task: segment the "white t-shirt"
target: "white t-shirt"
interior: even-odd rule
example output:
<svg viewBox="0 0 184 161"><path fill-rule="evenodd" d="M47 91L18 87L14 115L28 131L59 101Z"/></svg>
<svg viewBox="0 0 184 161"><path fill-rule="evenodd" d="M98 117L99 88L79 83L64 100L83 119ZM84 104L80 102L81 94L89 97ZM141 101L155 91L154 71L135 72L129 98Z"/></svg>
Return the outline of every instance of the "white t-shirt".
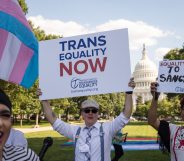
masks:
<svg viewBox="0 0 184 161"><path fill-rule="evenodd" d="M6 145L10 145L23 147L27 147L27 141L25 137L24 138L24 133L18 130L12 128L10 131L10 134L8 140L6 141Z"/></svg>
<svg viewBox="0 0 184 161"><path fill-rule="evenodd" d="M178 126L174 124L169 124L170 130L170 143L171 157L171 161L184 161L184 127L182 126Z"/></svg>

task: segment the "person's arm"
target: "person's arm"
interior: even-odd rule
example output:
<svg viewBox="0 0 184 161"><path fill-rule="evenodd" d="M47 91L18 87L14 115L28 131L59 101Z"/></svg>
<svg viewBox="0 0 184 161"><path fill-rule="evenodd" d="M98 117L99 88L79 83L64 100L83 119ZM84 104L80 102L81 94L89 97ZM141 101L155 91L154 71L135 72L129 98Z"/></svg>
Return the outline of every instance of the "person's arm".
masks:
<svg viewBox="0 0 184 161"><path fill-rule="evenodd" d="M132 91L128 91L127 93L126 91L125 98L125 106L122 112L123 112L125 117L127 118L131 118L130 117L132 113L133 105L132 95ZM129 83L128 86L134 88L135 87L135 83L133 78L131 78Z"/></svg>
<svg viewBox="0 0 184 161"><path fill-rule="evenodd" d="M52 109L51 110L50 104L48 100L43 100L41 101L43 109L43 110L45 114L46 118L48 121L49 122L53 125L53 124L56 120L57 118L55 114Z"/></svg>
<svg viewBox="0 0 184 161"><path fill-rule="evenodd" d="M151 83L151 88L150 86L151 90L151 93L153 97L152 100L150 109L148 111L148 123L154 128L158 131L160 123L160 121L157 117L158 100L159 94L157 91L157 88L158 84L156 82L152 82L154 83Z"/></svg>
<svg viewBox="0 0 184 161"><path fill-rule="evenodd" d="M57 118L55 114L52 109L51 110L50 104L48 100L43 100L41 101L43 108L43 110L47 120L49 121L47 122L50 122L54 130L63 135L66 137L71 138L69 139L74 139L74 134L76 134L76 132L79 126L68 124L70 123L65 123L65 122ZM42 93L40 89L37 90L37 94L38 96L42 95Z"/></svg>
<svg viewBox="0 0 184 161"><path fill-rule="evenodd" d="M167 121L163 120L161 120L160 123L158 130L158 133L161 139L160 141L162 141L164 145L167 149L170 154L170 130L169 123Z"/></svg>
<svg viewBox="0 0 184 161"><path fill-rule="evenodd" d="M51 110L50 104L48 100L43 100L41 101L43 109L43 110L47 120L49 121L47 122L50 122L53 126L53 124L56 120L57 118L55 114L52 109ZM38 96L42 95L42 93L40 89L39 90L38 88L37 93Z"/></svg>

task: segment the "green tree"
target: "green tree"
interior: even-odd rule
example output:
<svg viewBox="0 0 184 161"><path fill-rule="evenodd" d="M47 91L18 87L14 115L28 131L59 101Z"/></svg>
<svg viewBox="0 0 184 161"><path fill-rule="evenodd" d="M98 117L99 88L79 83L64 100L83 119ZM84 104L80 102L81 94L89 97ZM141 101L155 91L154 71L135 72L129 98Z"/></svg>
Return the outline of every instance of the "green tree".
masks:
<svg viewBox="0 0 184 161"><path fill-rule="evenodd" d="M167 118L171 120L169 121L173 121L175 118L175 117L179 116L180 118L180 110L179 112L180 106L179 108L180 104L179 96L174 96L176 97L172 97L171 99L166 98L160 101L159 100L158 107L158 114L160 117L161 118Z"/></svg>
<svg viewBox="0 0 184 161"><path fill-rule="evenodd" d="M19 3L24 13L27 14L28 12L28 8L26 3L25 0L18 0Z"/></svg>
<svg viewBox="0 0 184 161"><path fill-rule="evenodd" d="M177 48L170 50L164 57L164 59L173 60L184 60L184 48L179 49Z"/></svg>
<svg viewBox="0 0 184 161"><path fill-rule="evenodd" d="M70 118L70 114L73 115L77 115L79 118L79 109L76 107L78 107L77 103L72 100L72 98L65 98L61 99L56 99L51 101L51 105L53 109L56 112L54 113L58 113L57 114L60 119L62 114L65 117L65 121L68 122Z"/></svg>
<svg viewBox="0 0 184 161"><path fill-rule="evenodd" d="M113 117L119 115L122 110L124 103L125 100L124 93L112 93L110 94L105 94L90 96L90 98L94 99L99 103L100 107L99 113L101 116L102 117L107 119L111 117L112 115Z"/></svg>

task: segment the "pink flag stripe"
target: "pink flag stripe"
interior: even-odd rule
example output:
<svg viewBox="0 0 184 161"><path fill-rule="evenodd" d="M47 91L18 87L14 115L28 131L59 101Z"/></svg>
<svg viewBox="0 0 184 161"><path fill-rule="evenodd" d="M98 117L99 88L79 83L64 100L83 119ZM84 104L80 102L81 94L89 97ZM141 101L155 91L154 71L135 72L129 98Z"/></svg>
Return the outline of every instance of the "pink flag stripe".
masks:
<svg viewBox="0 0 184 161"><path fill-rule="evenodd" d="M9 32L8 36L1 59L0 64L0 78L4 80L8 80L11 73L13 69L13 67L15 63L20 50L21 43L20 40L18 40L16 36L10 33Z"/></svg>
<svg viewBox="0 0 184 161"><path fill-rule="evenodd" d="M9 78L10 83L11 82L20 84L20 83L22 80L26 69L29 64L30 61L32 57L34 52L33 51L33 50L27 47L23 44L21 44L20 50L15 63L13 69Z"/></svg>
<svg viewBox="0 0 184 161"><path fill-rule="evenodd" d="M1 60L3 53L7 40L8 36L8 32L6 30L0 29L0 60Z"/></svg>
<svg viewBox="0 0 184 161"><path fill-rule="evenodd" d="M11 15L16 18L28 28L31 30L29 23L28 23L22 10L21 7L11 0L0 0L0 11L2 11L10 15Z"/></svg>

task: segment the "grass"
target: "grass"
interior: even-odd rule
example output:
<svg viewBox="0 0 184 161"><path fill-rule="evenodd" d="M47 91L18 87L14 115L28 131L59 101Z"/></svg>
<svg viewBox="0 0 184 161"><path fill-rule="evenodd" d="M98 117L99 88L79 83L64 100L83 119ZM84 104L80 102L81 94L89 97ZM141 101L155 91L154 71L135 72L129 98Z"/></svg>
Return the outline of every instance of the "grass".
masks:
<svg viewBox="0 0 184 161"><path fill-rule="evenodd" d="M22 127L20 127L20 121L18 121L15 123L13 125L14 128L31 128L35 126L35 122L37 122L35 120L31 120L28 122L25 120L23 120ZM48 121L44 120L41 120L39 124L40 127L43 127L50 126L50 122L49 124Z"/></svg>
<svg viewBox="0 0 184 161"><path fill-rule="evenodd" d="M56 132L54 131L45 131L43 132L37 132L29 133L25 134L29 144L29 147L35 151L38 155L42 147L44 138L48 136L52 137L54 142L53 143L52 147L49 148L44 158L44 161L73 161L73 153L74 155L73 147L61 147L61 144L65 143L68 139L62 136ZM125 152L124 156L119 160L122 161L148 161L146 160L153 161L168 161L170 160L168 155L164 154L162 154L162 152L158 150L150 150L146 151L125 151ZM131 137L157 137L157 134L155 130L150 126L143 122L137 122L135 123L131 123L126 126L123 130L124 132L128 132L128 138ZM114 155L114 152L112 152L112 155Z"/></svg>
<svg viewBox="0 0 184 161"><path fill-rule="evenodd" d="M125 126L124 130L123 128L123 133L127 133L126 132L128 133L128 137L137 137L141 138L139 137L143 138L144 136L144 138L146 137L150 138L148 137L156 138L157 136L157 131L150 126L148 125L127 125L129 126Z"/></svg>

